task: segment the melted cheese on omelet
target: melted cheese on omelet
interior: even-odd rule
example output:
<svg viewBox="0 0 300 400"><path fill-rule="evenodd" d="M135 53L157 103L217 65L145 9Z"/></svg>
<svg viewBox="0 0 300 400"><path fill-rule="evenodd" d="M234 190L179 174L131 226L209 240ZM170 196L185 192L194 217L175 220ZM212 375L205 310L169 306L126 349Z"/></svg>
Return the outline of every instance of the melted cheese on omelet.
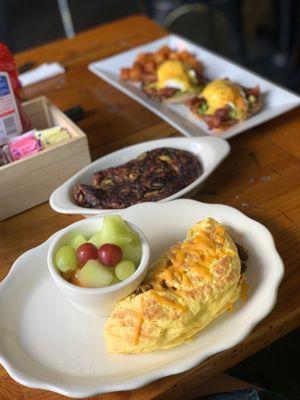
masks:
<svg viewBox="0 0 300 400"><path fill-rule="evenodd" d="M228 80L215 80L210 83L206 86L201 94L201 97L205 98L208 104L208 108L204 113L208 115L213 115L217 109L224 108L229 105L236 111L236 119L241 120L247 118L248 108L247 102L240 87L233 83Z"/></svg>
<svg viewBox="0 0 300 400"><path fill-rule="evenodd" d="M175 60L167 60L161 64L157 71L157 81L156 85L158 89L166 88L169 87L178 89L183 90L187 90L192 88L188 71L187 71L182 62Z"/></svg>
<svg viewBox="0 0 300 400"><path fill-rule="evenodd" d="M240 274L240 259L235 245L223 226L211 218L207 218L193 226L189 231L185 240L171 247L151 268L144 282L136 293L129 296L117 304L106 324L104 333L108 351L115 353L129 353L146 352L173 347L188 341L197 333L223 312L230 308L239 296L241 283Z"/></svg>

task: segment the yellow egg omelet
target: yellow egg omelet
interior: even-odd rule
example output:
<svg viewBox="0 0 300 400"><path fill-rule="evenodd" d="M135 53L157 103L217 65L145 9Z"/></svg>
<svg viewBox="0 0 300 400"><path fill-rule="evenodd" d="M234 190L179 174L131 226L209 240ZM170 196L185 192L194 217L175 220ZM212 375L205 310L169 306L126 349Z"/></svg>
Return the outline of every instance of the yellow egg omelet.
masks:
<svg viewBox="0 0 300 400"><path fill-rule="evenodd" d="M157 83L156 85L159 90L166 87L174 87L181 90L188 90L192 87L189 76L188 72L185 67L183 63L178 60L167 60L161 64L157 71Z"/></svg>
<svg viewBox="0 0 300 400"><path fill-rule="evenodd" d="M240 87L232 82L228 80L224 79L225 80L217 80L213 81L206 86L202 92L201 95L207 102L208 107L204 114L213 115L217 109L222 109L229 105L234 107L234 109L236 112L236 119L241 120L246 119L248 115L248 105Z"/></svg>
<svg viewBox="0 0 300 400"><path fill-rule="evenodd" d="M189 230L185 240L171 247L151 268L143 284L132 294L117 304L106 324L104 331L107 350L113 353L129 353L148 352L173 347L188 341L215 318L228 309L239 298L241 283L241 263L236 246L226 231L225 227L213 219L208 218L196 224Z"/></svg>

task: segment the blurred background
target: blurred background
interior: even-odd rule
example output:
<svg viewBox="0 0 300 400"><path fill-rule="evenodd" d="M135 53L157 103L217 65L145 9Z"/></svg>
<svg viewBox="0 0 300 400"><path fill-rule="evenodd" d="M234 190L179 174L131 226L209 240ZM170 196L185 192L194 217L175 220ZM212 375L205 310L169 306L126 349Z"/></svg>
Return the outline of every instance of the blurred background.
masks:
<svg viewBox="0 0 300 400"><path fill-rule="evenodd" d="M92 1L74 0L0 0L0 41L5 41L14 53L64 37L71 37L83 30L132 14L145 14L170 31L180 34L227 57L292 90L300 93L300 0L294 0L176 0L96 0Z"/></svg>

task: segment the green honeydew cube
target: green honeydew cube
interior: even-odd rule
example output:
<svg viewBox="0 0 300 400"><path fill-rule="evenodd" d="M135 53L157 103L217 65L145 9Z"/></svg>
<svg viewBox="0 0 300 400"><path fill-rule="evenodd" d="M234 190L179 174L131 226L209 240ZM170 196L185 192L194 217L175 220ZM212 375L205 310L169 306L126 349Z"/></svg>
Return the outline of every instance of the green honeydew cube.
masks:
<svg viewBox="0 0 300 400"><path fill-rule="evenodd" d="M136 234L123 219L119 216L115 215L105 216L103 219L102 236L102 240L106 243L110 243L115 244L122 247L130 243L136 236Z"/></svg>
<svg viewBox="0 0 300 400"><path fill-rule="evenodd" d="M112 283L113 279L113 271L106 267L102 265L99 261L95 260L89 260L83 267L76 275L76 277L80 282L82 286L92 288L99 288L108 286Z"/></svg>
<svg viewBox="0 0 300 400"><path fill-rule="evenodd" d="M82 244L87 242L86 238L81 234L77 234L71 239L70 244L75 250L82 245Z"/></svg>
<svg viewBox="0 0 300 400"><path fill-rule="evenodd" d="M123 250L123 255L125 259L128 259L132 261L135 265L137 267L140 263L141 258L142 254L142 247L141 242L139 238L138 238L136 239L135 239L130 243L122 248Z"/></svg>
<svg viewBox="0 0 300 400"><path fill-rule="evenodd" d="M105 243L102 238L102 231L100 231L98 232L91 237L88 241L88 242L93 244L98 248L103 244Z"/></svg>

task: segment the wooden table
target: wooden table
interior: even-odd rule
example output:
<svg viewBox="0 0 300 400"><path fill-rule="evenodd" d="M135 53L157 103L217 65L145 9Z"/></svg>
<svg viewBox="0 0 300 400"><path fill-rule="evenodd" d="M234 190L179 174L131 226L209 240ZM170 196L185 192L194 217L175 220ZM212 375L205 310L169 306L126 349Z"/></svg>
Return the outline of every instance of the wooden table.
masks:
<svg viewBox="0 0 300 400"><path fill-rule="evenodd" d="M299 326L300 316L300 247L300 123L299 108L238 136L229 141L232 147L231 154L207 181L196 198L204 202L228 204L239 209L247 215L265 224L273 234L279 251L285 263L286 273L279 291L279 297L275 308L269 316L258 325L247 339L234 348L216 355L192 370L176 376L168 377L131 392L113 393L96 397L105 400L129 399L133 400L162 399L186 399L196 394L200 383L219 372L225 370ZM158 38L167 33L145 17L135 16L82 33L71 40L63 40L16 55L18 65L32 61L37 63L59 61L67 68L67 74L24 90L23 97L29 99L45 93L59 108L64 109L80 104L86 109L88 115L78 124L87 134L93 159L130 144L157 138L179 136L178 132L142 106L102 81L87 70L87 63L104 58ZM56 231L82 217L57 214L45 203L0 223L0 280L5 277L15 259L25 251L40 244ZM2 368L0 372L0 399L62 399L60 395L40 390L26 388L14 382Z"/></svg>

